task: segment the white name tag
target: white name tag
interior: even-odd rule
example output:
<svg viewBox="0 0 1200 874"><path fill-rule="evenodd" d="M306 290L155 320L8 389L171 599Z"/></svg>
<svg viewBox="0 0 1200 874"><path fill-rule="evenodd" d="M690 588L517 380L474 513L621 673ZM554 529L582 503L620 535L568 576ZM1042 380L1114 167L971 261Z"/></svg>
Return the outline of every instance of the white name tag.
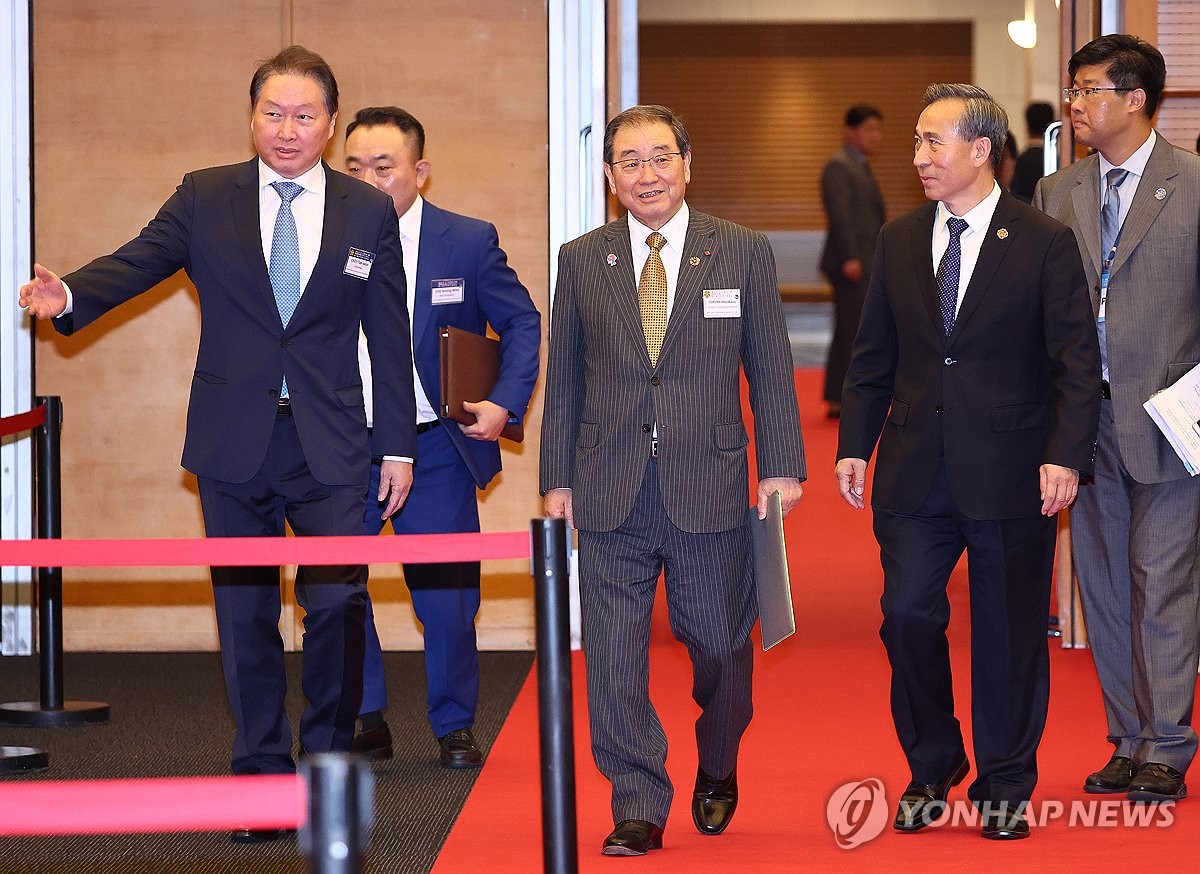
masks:
<svg viewBox="0 0 1200 874"><path fill-rule="evenodd" d="M360 249L351 247L343 273L365 280L369 279L369 274L376 254Z"/></svg>
<svg viewBox="0 0 1200 874"><path fill-rule="evenodd" d="M703 293L704 318L739 318L741 314L740 289L706 289Z"/></svg>
<svg viewBox="0 0 1200 874"><path fill-rule="evenodd" d="M449 279L435 279L431 281L431 305L462 303L464 299L465 285L463 278L451 278Z"/></svg>

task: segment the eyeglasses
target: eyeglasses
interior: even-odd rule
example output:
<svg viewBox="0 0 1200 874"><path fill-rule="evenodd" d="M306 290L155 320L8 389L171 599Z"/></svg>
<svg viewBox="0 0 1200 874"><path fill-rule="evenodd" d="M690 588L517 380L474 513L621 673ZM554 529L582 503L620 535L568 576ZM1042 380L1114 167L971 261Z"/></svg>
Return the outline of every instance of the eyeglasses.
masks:
<svg viewBox="0 0 1200 874"><path fill-rule="evenodd" d="M667 171L673 166L676 160L681 158L682 154L678 152L661 153L645 159L636 158L610 162L611 166L626 176L633 176L641 173L641 165L649 163L655 171Z"/></svg>
<svg viewBox="0 0 1200 874"><path fill-rule="evenodd" d="M1084 88L1063 88L1062 91L1064 102L1070 104L1078 97L1082 96L1089 99L1101 92L1111 91L1114 92L1124 92L1135 90L1131 88L1111 87L1086 87Z"/></svg>

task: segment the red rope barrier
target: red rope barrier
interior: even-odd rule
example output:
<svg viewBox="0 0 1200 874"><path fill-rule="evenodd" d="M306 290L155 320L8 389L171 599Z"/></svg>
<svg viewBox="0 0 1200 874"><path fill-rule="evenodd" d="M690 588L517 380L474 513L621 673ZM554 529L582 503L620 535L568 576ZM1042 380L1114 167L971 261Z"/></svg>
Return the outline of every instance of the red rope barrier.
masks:
<svg viewBox="0 0 1200 874"><path fill-rule="evenodd" d="M0 540L0 567L143 567L319 565L410 563L528 558L531 553L529 532L499 532L387 536L197 538L193 539L84 539Z"/></svg>
<svg viewBox="0 0 1200 874"><path fill-rule="evenodd" d="M45 408L43 404L29 411L6 417L0 417L0 437L4 437L41 426L45 423Z"/></svg>
<svg viewBox="0 0 1200 874"><path fill-rule="evenodd" d="M19 836L87 834L104 834L297 828L307 820L307 784L301 776L281 775L7 783L0 794L0 835Z"/></svg>

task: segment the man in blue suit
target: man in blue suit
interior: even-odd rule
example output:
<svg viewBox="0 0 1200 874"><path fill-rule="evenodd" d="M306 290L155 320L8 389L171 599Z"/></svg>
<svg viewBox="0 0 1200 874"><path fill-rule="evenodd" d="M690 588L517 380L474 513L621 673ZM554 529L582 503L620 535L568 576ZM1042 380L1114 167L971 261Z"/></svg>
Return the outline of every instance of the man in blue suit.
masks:
<svg viewBox="0 0 1200 874"><path fill-rule="evenodd" d="M431 169L423 156L425 133L418 119L396 106L361 109L347 128L346 159L348 172L392 196L399 220L412 325L413 367L406 356L382 362L359 343L364 385L383 362L393 373L412 374L416 394L419 453L412 492L400 513L369 500L362 525L366 534L378 534L389 515L395 534L479 532L476 489L484 489L502 467L497 440L507 421L523 418L539 371L540 315L506 258L493 224L444 211L419 196ZM484 758L472 732L480 677L474 622L480 603L480 564L476 561L403 565L416 616L424 627L428 714L443 767L477 768ZM439 416L440 377L439 328L448 325L483 335L489 324L501 339L500 379L488 397L464 405L478 420L467 427ZM367 643L359 735L355 738L354 751L383 758L392 756L392 739L382 712L386 706L382 653L368 598ZM373 443L372 490L380 469L381 447ZM374 407L375 416L383 415L382 399ZM373 410L368 392L368 419Z"/></svg>
<svg viewBox="0 0 1200 874"><path fill-rule="evenodd" d="M190 399L182 464L197 477L207 536L283 536L285 519L299 535L358 535L369 470L367 430L356 350L361 324L375 359L390 363L374 372L375 450L386 457L375 493L389 514L403 502L412 480L410 460L416 457L408 318L404 305L402 253L391 203L378 192L325 166L320 157L336 126L339 89L323 58L294 45L260 66L250 82L251 132L257 156L249 162L188 173L174 194L134 240L61 279L40 264L18 301L38 318L54 318L57 330L68 335L183 269L198 290L202 326ZM286 681L281 637L279 575L275 568L213 567L212 577L225 680L236 725L231 769L240 774L293 772L292 734L284 708ZM294 591L305 614L303 689L309 703L300 721L300 745L308 753L350 750L361 691L367 568L356 566L299 568ZM243 843L276 838L281 833L240 830L232 838Z"/></svg>

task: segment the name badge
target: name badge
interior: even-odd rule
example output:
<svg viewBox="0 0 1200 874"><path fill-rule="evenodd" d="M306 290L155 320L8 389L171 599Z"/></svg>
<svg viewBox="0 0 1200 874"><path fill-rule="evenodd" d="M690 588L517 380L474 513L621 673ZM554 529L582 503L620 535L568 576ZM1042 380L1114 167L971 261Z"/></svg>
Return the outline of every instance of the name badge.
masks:
<svg viewBox="0 0 1200 874"><path fill-rule="evenodd" d="M367 281L376 254L361 249L351 248L343 272L347 274Z"/></svg>
<svg viewBox="0 0 1200 874"><path fill-rule="evenodd" d="M740 289L706 289L703 293L703 309L705 318L739 318L741 314Z"/></svg>
<svg viewBox="0 0 1200 874"><path fill-rule="evenodd" d="M465 283L463 278L450 278L448 279L432 279L431 284L431 305L438 305L462 303L464 299Z"/></svg>

